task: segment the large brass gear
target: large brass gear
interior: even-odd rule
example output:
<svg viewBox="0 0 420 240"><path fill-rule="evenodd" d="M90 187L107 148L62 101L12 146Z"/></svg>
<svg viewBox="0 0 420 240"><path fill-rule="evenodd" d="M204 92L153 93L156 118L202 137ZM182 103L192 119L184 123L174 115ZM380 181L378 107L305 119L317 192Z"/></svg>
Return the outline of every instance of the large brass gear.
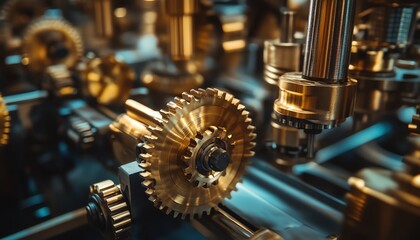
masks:
<svg viewBox="0 0 420 240"><path fill-rule="evenodd" d="M63 64L72 69L83 55L83 43L80 35L76 29L69 23L63 19L43 17L32 22L25 31L23 38L23 48L24 56L22 59L22 63L28 66L29 70L36 73L43 73L47 67L52 65Z"/></svg>
<svg viewBox="0 0 420 240"><path fill-rule="evenodd" d="M0 96L0 147L5 145L7 144L9 139L10 125L10 117L6 107L6 105L3 99L1 93Z"/></svg>
<svg viewBox="0 0 420 240"><path fill-rule="evenodd" d="M168 214L172 213L175 217L181 214L182 218L200 216L205 212L210 215L211 209L223 202L225 198L230 198L231 191L236 189L236 185L240 180L245 171L245 167L249 164L248 158L255 154L251 151L255 144L252 140L257 136L254 132L255 127L251 125L252 121L244 106L230 94L213 88L192 90L188 93L184 92L181 98L176 98L167 104L168 108L160 111L162 119L155 119L157 126L149 126L150 134L144 136L145 143L140 147L139 164L144 170L141 174L144 180L142 184L147 188L146 192L154 205ZM221 129L229 139L230 151L230 160L223 175L218 178L217 184L210 184L204 187L191 183L189 178L185 175L184 170L187 166L183 157L191 150L190 141L200 135L205 135L207 130L216 128Z"/></svg>

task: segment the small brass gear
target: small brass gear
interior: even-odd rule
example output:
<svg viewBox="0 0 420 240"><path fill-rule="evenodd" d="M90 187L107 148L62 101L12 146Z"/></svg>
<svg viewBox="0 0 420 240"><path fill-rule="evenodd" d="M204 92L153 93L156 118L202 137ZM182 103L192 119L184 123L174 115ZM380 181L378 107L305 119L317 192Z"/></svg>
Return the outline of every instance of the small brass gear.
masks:
<svg viewBox="0 0 420 240"><path fill-rule="evenodd" d="M189 181L198 187L209 187L213 184L217 184L220 177L225 175L226 173L225 165L229 163L225 161L222 165L224 166L201 166L202 164L197 160L200 158L207 158L210 156L203 156L205 151L207 150L211 153L213 147L214 151L218 148L229 155L232 147L233 147L231 142L232 136L227 136L225 128L219 128L211 125L207 130L202 133L199 133L191 140L186 152L183 157L183 159L187 166L184 171Z"/></svg>
<svg viewBox="0 0 420 240"><path fill-rule="evenodd" d="M142 183L147 189L146 193L155 206L168 214L172 213L175 217L181 214L182 218L200 216L204 213L210 214L211 209L223 202L225 198L231 198L231 191L236 190L236 185L241 179L249 162L247 159L253 155L252 149L255 145L253 139L257 136L254 132L255 127L251 125L252 121L244 106L230 94L213 88L193 90L183 93L181 98L176 98L167 104L167 110L160 110L161 118L156 120L157 126L149 126L150 133L143 137L145 141L141 147L138 158L140 167L145 170L139 175L144 179ZM219 147L217 152L210 148L208 150L195 146L192 140L201 138L197 136L202 136L211 142L228 139L225 146L229 153L228 164L222 174L216 178L205 178L206 173L200 178L185 175L188 167L188 161L203 161L199 158L189 159L185 157L202 150L207 151L205 156L215 157L214 153L219 156L224 155L221 159L225 159L226 155ZM206 184L194 184L190 181L200 180ZM199 141L202 147L206 148L203 142ZM217 185L212 183L217 180Z"/></svg>
<svg viewBox="0 0 420 240"><path fill-rule="evenodd" d="M106 180L90 186L90 200L86 208L88 215L89 222L98 228L103 234L111 239L129 239L129 235L131 227L131 215L128 204L126 202L121 192L119 185L115 185L113 181L109 180Z"/></svg>
<svg viewBox="0 0 420 240"><path fill-rule="evenodd" d="M72 68L76 65L83 54L83 43L80 35L76 29L71 24L64 20L56 18L42 17L32 22L25 31L23 37L23 49L24 55L22 59L22 63L28 66L29 70L35 73L43 73L47 67L52 65L63 64L69 68Z"/></svg>
<svg viewBox="0 0 420 240"><path fill-rule="evenodd" d="M10 117L6 107L6 105L3 99L1 93L0 96L0 147L5 145L7 144L9 139L10 125Z"/></svg>

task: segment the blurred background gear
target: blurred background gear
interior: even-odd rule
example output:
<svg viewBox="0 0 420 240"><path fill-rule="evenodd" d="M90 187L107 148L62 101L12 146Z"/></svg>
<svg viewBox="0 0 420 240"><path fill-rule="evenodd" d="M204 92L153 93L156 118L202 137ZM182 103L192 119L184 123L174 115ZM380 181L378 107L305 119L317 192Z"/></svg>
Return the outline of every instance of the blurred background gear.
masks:
<svg viewBox="0 0 420 240"><path fill-rule="evenodd" d="M33 22L28 26L23 35L23 48L24 56L22 59L22 63L28 66L29 70L35 73L40 73L45 70L48 66L59 64L63 64L69 68L73 68L81 58L83 53L83 43L80 35L77 30L66 21L62 19L43 17Z"/></svg>
<svg viewBox="0 0 420 240"><path fill-rule="evenodd" d="M84 89L86 96L93 98L99 103L104 105L117 102L122 103L130 96L130 91L136 76L134 70L124 62L119 60L113 55L109 55L107 56L94 58L89 60L83 66L79 66L79 71L81 71L82 84L84 85Z"/></svg>

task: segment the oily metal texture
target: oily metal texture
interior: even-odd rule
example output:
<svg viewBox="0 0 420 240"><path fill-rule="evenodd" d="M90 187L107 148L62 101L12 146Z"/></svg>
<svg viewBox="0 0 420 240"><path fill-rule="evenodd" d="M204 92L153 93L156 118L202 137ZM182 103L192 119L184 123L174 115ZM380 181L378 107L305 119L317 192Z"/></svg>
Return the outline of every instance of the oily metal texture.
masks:
<svg viewBox="0 0 420 240"><path fill-rule="evenodd" d="M74 67L83 54L83 45L81 37L77 30L66 21L61 19L44 17L36 20L25 30L23 41L23 49L24 55L22 62L24 65L28 65L29 70L36 73L41 73L49 66L59 64L63 64L70 68Z"/></svg>
<svg viewBox="0 0 420 240"><path fill-rule="evenodd" d="M145 142L140 149L139 164L144 170L141 174L144 180L142 184L147 188L146 192L154 205L168 214L173 213L174 217L181 215L183 219L189 215L191 219L196 215L201 216L204 212L208 213L226 198L230 198L230 192L235 189L236 184L240 181L248 163L247 159L255 154L251 151L255 144L252 140L257 136L254 132L255 127L251 125L252 120L248 117L249 113L238 99L227 93L216 89L209 88L207 89L192 90L188 93L184 92L181 98L176 98L167 104L168 108L160 111L162 118L155 118L156 126L149 126L150 135L144 136ZM218 183L205 187L192 184L186 176L184 170L187 167L183 157L188 149L191 140L199 134L203 134L211 126L224 129L232 146L230 163L226 169L226 174L218 179Z"/></svg>

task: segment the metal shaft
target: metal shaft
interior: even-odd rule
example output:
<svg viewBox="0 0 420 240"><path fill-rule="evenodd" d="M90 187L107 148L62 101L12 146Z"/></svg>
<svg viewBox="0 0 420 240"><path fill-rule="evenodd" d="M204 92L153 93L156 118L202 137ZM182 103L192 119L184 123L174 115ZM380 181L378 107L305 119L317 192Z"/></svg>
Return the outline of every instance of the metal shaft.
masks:
<svg viewBox="0 0 420 240"><path fill-rule="evenodd" d="M157 120L155 119L161 119L162 117L160 113L159 112L149 108L146 106L140 103L130 99L129 99L125 102L125 106L127 111L127 115L132 118L142 123L152 126L156 126L157 124Z"/></svg>
<svg viewBox="0 0 420 240"><path fill-rule="evenodd" d="M96 34L101 37L112 37L114 33L113 22L112 1L110 0L95 0L93 1L94 13L94 22L95 26Z"/></svg>
<svg viewBox="0 0 420 240"><path fill-rule="evenodd" d="M197 12L198 8L198 0L165 0L166 10L168 14L169 18L169 48L171 59L175 61L183 61L190 60L193 54L193 14Z"/></svg>
<svg viewBox="0 0 420 240"><path fill-rule="evenodd" d="M281 39L280 39L282 43L293 43L294 41L295 20L295 14L297 14L293 11L283 11L282 13L281 32Z"/></svg>
<svg viewBox="0 0 420 240"><path fill-rule="evenodd" d="M344 0L340 1L334 0L311 0L305 53L304 59L303 76L306 79L334 83L343 82L347 80L348 69L350 57L350 52L354 22L354 0Z"/></svg>

